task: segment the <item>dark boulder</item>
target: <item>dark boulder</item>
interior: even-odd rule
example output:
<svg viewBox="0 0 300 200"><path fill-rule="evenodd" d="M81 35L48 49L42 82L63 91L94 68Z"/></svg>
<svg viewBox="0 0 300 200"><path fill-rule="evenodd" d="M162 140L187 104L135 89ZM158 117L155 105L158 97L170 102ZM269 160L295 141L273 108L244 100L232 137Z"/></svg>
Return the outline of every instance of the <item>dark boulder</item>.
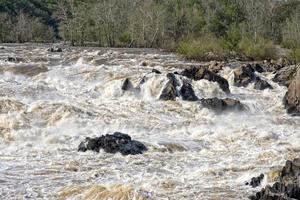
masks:
<svg viewBox="0 0 300 200"><path fill-rule="evenodd" d="M163 74L158 70L156 69L152 69L152 73L161 74Z"/></svg>
<svg viewBox="0 0 300 200"><path fill-rule="evenodd" d="M182 71L181 74L182 75L197 81L203 79L214 82L217 82L220 87L224 92L229 93L230 93L229 86L229 84L227 80L219 75L209 70L204 67L195 67L193 66Z"/></svg>
<svg viewBox="0 0 300 200"><path fill-rule="evenodd" d="M245 87L249 85L248 84L254 81L255 81L256 76L255 75L255 71L249 63L248 65L244 65L240 67L234 71L234 82L235 86L241 87Z"/></svg>
<svg viewBox="0 0 300 200"><path fill-rule="evenodd" d="M190 101L195 101L199 100L197 96L196 96L194 91L192 85L186 81L183 81L183 84L179 92L179 93L183 100Z"/></svg>
<svg viewBox="0 0 300 200"><path fill-rule="evenodd" d="M168 81L165 85L159 98L161 100L167 101L171 100L175 100L178 96L176 88L179 85L174 74L170 73L167 74Z"/></svg>
<svg viewBox="0 0 300 200"><path fill-rule="evenodd" d="M218 113L220 113L226 111L241 111L245 109L244 105L239 101L237 100L228 98L224 99L212 98L208 98L210 99L201 99L200 102L203 107L213 110Z"/></svg>
<svg viewBox="0 0 300 200"><path fill-rule="evenodd" d="M254 88L258 90L273 89L273 88L267 81L260 79L262 78L257 77L256 80L254 87Z"/></svg>
<svg viewBox="0 0 300 200"><path fill-rule="evenodd" d="M181 75L191 79L196 80L196 81L202 79L196 76L196 75L198 71L200 68L201 67L190 66L192 67L189 67L183 70L180 74Z"/></svg>
<svg viewBox="0 0 300 200"><path fill-rule="evenodd" d="M288 90L283 100L283 102L288 113L292 115L299 116L300 116L300 65L297 69L297 71L294 78L293 79L288 88Z"/></svg>
<svg viewBox="0 0 300 200"><path fill-rule="evenodd" d="M273 77L273 81L278 83L280 85L286 86L288 87L292 80L295 74L297 67L296 65L290 65L292 66L287 66L283 68L279 69L281 70L276 71L276 74L274 78Z"/></svg>
<svg viewBox="0 0 300 200"><path fill-rule="evenodd" d="M246 182L246 185L249 185L253 187L254 188L260 186L262 181L264 178L264 174L261 174L261 175L257 177L253 177L250 182Z"/></svg>
<svg viewBox="0 0 300 200"><path fill-rule="evenodd" d="M78 148L78 152L79 151L85 152L89 150L93 151L98 152L102 149L107 153L111 153L115 154L115 153L119 152L123 155L134 155L141 154L148 149L146 147L143 143L131 139L129 135L118 132L115 132L115 133L111 135L107 135L95 138L91 138L87 137L85 141L81 142Z"/></svg>
<svg viewBox="0 0 300 200"><path fill-rule="evenodd" d="M257 194L249 197L252 200L300 200L300 159L296 159L293 161L287 161L281 172L280 181L276 182L271 186L269 185L264 188L259 192L255 193Z"/></svg>
<svg viewBox="0 0 300 200"><path fill-rule="evenodd" d="M135 89L134 88L134 87L131 81L127 78L123 81L121 89L124 91L127 91Z"/></svg>
<svg viewBox="0 0 300 200"><path fill-rule="evenodd" d="M257 72L261 73L265 71L263 67L258 63L256 63L253 65L253 69Z"/></svg>

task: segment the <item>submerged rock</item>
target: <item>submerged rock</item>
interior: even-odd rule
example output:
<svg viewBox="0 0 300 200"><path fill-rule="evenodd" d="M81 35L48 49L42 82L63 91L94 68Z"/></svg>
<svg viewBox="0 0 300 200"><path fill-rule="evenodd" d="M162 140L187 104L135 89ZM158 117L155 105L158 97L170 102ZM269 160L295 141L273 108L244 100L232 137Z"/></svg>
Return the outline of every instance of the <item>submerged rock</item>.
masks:
<svg viewBox="0 0 300 200"><path fill-rule="evenodd" d="M218 113L220 113L226 111L241 111L245 109L244 105L239 101L237 100L228 98L224 99L212 98L208 98L210 99L201 99L200 102L203 107L213 110Z"/></svg>
<svg viewBox="0 0 300 200"><path fill-rule="evenodd" d="M107 153L114 153L112 154L119 152L123 155L134 155L141 154L148 149L146 147L143 143L131 139L129 135L118 132L115 132L115 133L111 135L107 135L95 138L91 138L87 137L85 141L81 142L78 148L78 152L79 151L85 152L89 150L93 151L98 152L102 149Z"/></svg>
<svg viewBox="0 0 300 200"><path fill-rule="evenodd" d="M182 75L197 81L198 80L205 79L209 81L216 82L217 82L222 90L227 93L230 93L229 86L229 84L227 80L219 75L209 70L204 67L199 67L201 68L195 67L193 66L182 71L181 74Z"/></svg>
<svg viewBox="0 0 300 200"><path fill-rule="evenodd" d="M287 86L287 88L290 84L296 72L297 66L295 65L290 65L292 66L287 66L277 71L275 77L273 79L274 82L276 82L280 85Z"/></svg>
<svg viewBox="0 0 300 200"><path fill-rule="evenodd" d="M288 88L288 90L283 100L285 107L286 108L288 113L293 115L300 116L300 65L297 70L296 74Z"/></svg>
<svg viewBox="0 0 300 200"><path fill-rule="evenodd" d="M264 178L264 174L261 174L261 175L257 177L253 177L250 182L246 182L246 185L249 185L253 187L254 188L260 186L262 181Z"/></svg>
<svg viewBox="0 0 300 200"><path fill-rule="evenodd" d="M254 88L258 90L273 89L273 88L267 81L260 79L262 78L257 77L254 87Z"/></svg>
<svg viewBox="0 0 300 200"><path fill-rule="evenodd" d="M252 200L300 200L300 159L296 159L293 161L287 161L281 172L280 181L276 182L271 186L269 185L262 189L262 190L249 198Z"/></svg>

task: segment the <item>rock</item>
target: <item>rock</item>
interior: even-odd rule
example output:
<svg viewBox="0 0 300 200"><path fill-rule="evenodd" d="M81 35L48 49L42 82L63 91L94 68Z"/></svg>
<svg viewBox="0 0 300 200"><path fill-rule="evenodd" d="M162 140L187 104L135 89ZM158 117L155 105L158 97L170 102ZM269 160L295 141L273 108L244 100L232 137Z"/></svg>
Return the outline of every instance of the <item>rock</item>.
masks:
<svg viewBox="0 0 300 200"><path fill-rule="evenodd" d="M239 101L234 99L228 99L230 98L222 99L214 98L210 98L208 99L201 99L200 102L203 107L213 110L218 113L220 113L226 111L241 111L245 109L244 105Z"/></svg>
<svg viewBox="0 0 300 200"><path fill-rule="evenodd" d="M280 85L286 86L288 87L292 80L295 74L297 67L296 65L290 65L292 66L287 66L278 70L276 73L275 78L274 76L273 81L278 83Z"/></svg>
<svg viewBox="0 0 300 200"><path fill-rule="evenodd" d="M168 81L164 87L161 94L159 98L161 100L169 101L170 100L175 100L178 96L176 88L179 84L177 82L175 75L171 73L167 74Z"/></svg>
<svg viewBox="0 0 300 200"><path fill-rule="evenodd" d="M197 73L200 68L198 67L193 66L189 67L183 70L180 74L181 75L186 77L197 81L198 80L200 80L200 78L196 76Z"/></svg>
<svg viewBox="0 0 300 200"><path fill-rule="evenodd" d="M179 92L179 93L183 100L190 101L195 101L199 100L197 96L196 96L194 91L192 85L186 81L183 81L183 84Z"/></svg>
<svg viewBox="0 0 300 200"><path fill-rule="evenodd" d="M27 61L23 58L17 57L6 57L8 58L4 61L9 62L13 62L18 63Z"/></svg>
<svg viewBox="0 0 300 200"><path fill-rule="evenodd" d="M260 186L262 181L264 178L264 174L261 174L261 175L257 177L253 177L250 182L246 182L246 185L249 185L253 187L254 188Z"/></svg>
<svg viewBox="0 0 300 200"><path fill-rule="evenodd" d="M152 69L152 73L161 74L163 74L158 70L156 69Z"/></svg>
<svg viewBox="0 0 300 200"><path fill-rule="evenodd" d="M127 78L123 81L121 89L124 91L128 91L133 89L134 88L132 82Z"/></svg>
<svg viewBox="0 0 300 200"><path fill-rule="evenodd" d="M129 135L118 132L115 132L115 133L111 135L107 135L96 138L91 138L87 137L84 142L81 142L78 148L78 152L79 151L85 152L89 150L93 151L98 152L102 149L107 153L114 153L112 154L119 152L123 155L134 155L141 154L148 149L146 147L143 143L131 139Z"/></svg>
<svg viewBox="0 0 300 200"><path fill-rule="evenodd" d="M299 116L300 116L300 65L297 69L297 71L294 78L293 79L288 88L288 90L283 100L283 102L288 113L292 115Z"/></svg>
<svg viewBox="0 0 300 200"><path fill-rule="evenodd" d="M269 185L262 189L262 190L249 198L252 200L300 200L300 160L299 158L292 161L287 161L281 172L280 180L276 182L271 186Z"/></svg>
<svg viewBox="0 0 300 200"><path fill-rule="evenodd" d="M142 61L141 64L141 66L148 66L148 63L146 61Z"/></svg>
<svg viewBox="0 0 300 200"><path fill-rule="evenodd" d="M255 71L249 63L248 65L244 65L240 67L234 71L234 82L235 86L241 87L245 87L250 83L255 80L256 77L254 71L255 73Z"/></svg>
<svg viewBox="0 0 300 200"><path fill-rule="evenodd" d="M256 80L254 87L254 88L258 90L273 89L273 88L267 81L260 79L262 78L257 77Z"/></svg>
<svg viewBox="0 0 300 200"><path fill-rule="evenodd" d="M182 71L181 74L182 75L197 81L198 80L205 79L209 81L216 82L217 82L222 90L227 93L230 93L229 86L229 84L227 80L219 75L211 71L210 71L204 67L202 67L198 68L193 66Z"/></svg>
<svg viewBox="0 0 300 200"><path fill-rule="evenodd" d="M157 74L162 74L159 70L153 69L152 70L152 71L144 76L142 78L139 83L139 85L143 84L147 81L149 77L146 75L148 75L152 73Z"/></svg>
<svg viewBox="0 0 300 200"><path fill-rule="evenodd" d="M219 73L224 67L224 63L213 61L211 61L208 66L207 69L215 73Z"/></svg>
<svg viewBox="0 0 300 200"><path fill-rule="evenodd" d="M280 61L280 60L278 61L270 60L268 61L264 61L262 64L262 68L263 68L265 72L274 72L279 70L284 67L285 67L285 65L286 63Z"/></svg>
<svg viewBox="0 0 300 200"><path fill-rule="evenodd" d="M54 53L63 52L62 48L58 47L52 47L47 50L48 51Z"/></svg>
<svg viewBox="0 0 300 200"><path fill-rule="evenodd" d="M255 63L252 67L254 70L260 73L264 72L264 68L258 63Z"/></svg>

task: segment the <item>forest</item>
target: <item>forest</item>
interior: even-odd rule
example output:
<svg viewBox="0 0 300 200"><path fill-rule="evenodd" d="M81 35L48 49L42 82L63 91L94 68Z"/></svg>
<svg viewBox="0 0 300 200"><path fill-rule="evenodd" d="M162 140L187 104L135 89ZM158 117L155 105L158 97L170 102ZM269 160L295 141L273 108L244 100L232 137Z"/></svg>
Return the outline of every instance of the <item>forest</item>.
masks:
<svg viewBox="0 0 300 200"><path fill-rule="evenodd" d="M289 58L296 62L300 60L300 0L288 0L284 1L276 0L13 0L0 0L0 42L7 43L40 42L52 42L65 41L75 46L94 45L105 47L133 47L162 48L167 50L176 51L184 55L189 59L204 59L205 53L212 52L222 55L234 52L240 52L249 57L257 60L275 57L275 47L279 45L289 50Z"/></svg>

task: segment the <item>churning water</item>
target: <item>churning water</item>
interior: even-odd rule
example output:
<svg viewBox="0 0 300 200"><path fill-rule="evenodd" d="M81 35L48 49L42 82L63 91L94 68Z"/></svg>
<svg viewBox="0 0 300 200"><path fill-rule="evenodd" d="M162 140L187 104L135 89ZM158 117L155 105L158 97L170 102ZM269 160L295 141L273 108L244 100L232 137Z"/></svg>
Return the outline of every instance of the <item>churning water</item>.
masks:
<svg viewBox="0 0 300 200"><path fill-rule="evenodd" d="M231 95L225 94L216 83L204 80L191 82L198 97L227 97L238 99L250 109L241 113L229 113L218 115L211 111L201 107L197 102L186 102L179 99L175 101L163 101L157 100L166 81L167 72L181 71L186 66L200 63L186 63L175 55L149 49L108 49L86 48L66 48L63 53L52 53L47 51L48 45L6 45L0 52L0 199L156 199L160 200L199 199L245 199L255 191L244 183L252 177L268 172L273 168L283 165L286 159L291 159L300 154L300 118L287 116L281 101L287 89L271 81L272 74L263 74L263 78L268 79L274 89L261 91L255 90L251 84L246 89L232 86L234 63L227 64L221 75L230 81ZM78 145L86 137L99 136L117 131L129 134L133 139L141 141L148 147L148 151L141 155L124 157L120 154L114 154L86 152L77 152ZM147 73L149 78L141 88L141 92L130 91L122 92L122 82L128 77L136 86ZM162 74L149 74L153 68L160 70ZM264 184L270 181L267 177Z"/></svg>

